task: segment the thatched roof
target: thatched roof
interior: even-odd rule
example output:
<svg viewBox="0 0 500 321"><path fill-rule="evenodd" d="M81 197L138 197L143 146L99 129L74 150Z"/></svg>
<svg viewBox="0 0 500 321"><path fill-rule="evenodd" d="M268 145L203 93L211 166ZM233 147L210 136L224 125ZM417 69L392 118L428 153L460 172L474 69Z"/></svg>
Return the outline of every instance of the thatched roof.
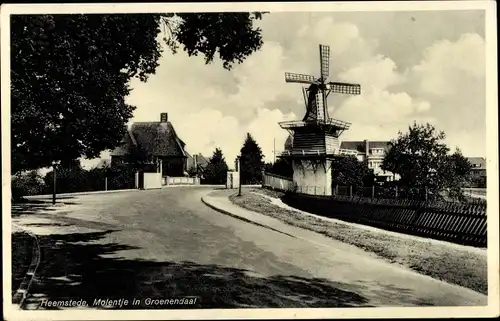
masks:
<svg viewBox="0 0 500 321"><path fill-rule="evenodd" d="M111 154L111 156L120 156L127 155L132 145L138 146L143 150L150 155L154 156L169 157L187 157L187 154L185 150L185 144L177 135L172 124L169 122L139 122L133 124L130 129L128 129L122 141L122 145L116 148Z"/></svg>

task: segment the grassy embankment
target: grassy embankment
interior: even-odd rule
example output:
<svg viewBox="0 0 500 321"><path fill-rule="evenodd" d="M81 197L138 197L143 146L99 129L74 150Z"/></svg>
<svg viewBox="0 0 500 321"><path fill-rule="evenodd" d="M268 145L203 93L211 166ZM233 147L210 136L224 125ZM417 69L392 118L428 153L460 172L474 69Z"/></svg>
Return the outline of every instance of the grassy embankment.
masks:
<svg viewBox="0 0 500 321"><path fill-rule="evenodd" d="M340 221L333 221L307 215L272 204L268 198L254 194L258 193L277 198L282 197L282 193L265 189L257 188L249 190L240 197L233 195L229 199L234 203L246 209L267 215L278 219L288 224L323 234L331 238L356 246L374 254L392 263L398 264L418 272L446 282L463 286L481 293L487 294L487 257L486 250L463 246L393 233L377 229L367 229L351 224Z"/></svg>

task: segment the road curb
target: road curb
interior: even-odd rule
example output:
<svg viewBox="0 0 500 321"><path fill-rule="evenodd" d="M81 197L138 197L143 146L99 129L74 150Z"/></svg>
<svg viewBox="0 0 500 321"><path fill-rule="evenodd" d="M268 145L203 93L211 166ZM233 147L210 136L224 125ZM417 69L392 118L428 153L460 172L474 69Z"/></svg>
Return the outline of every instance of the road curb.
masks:
<svg viewBox="0 0 500 321"><path fill-rule="evenodd" d="M12 224L16 226L20 229L25 233L32 237L33 241L32 259L28 269L19 287L16 291L12 298L12 304L18 304L21 310L27 297L29 289L35 277L36 272L40 263L41 258L41 254L40 243L38 237L33 233L25 229L21 226L14 223Z"/></svg>
<svg viewBox="0 0 500 321"><path fill-rule="evenodd" d="M133 189L124 189L118 190L98 191L79 192L69 193L64 193L56 194L56 197L63 196L79 196L83 195L102 194L111 193L128 192L148 190L152 189L141 189L135 188ZM202 185L204 184L196 185L179 184L175 185L164 185L156 189L172 188L179 187L200 187L221 188L225 188L225 185ZM39 198L52 197L52 194L46 194L42 195L33 195L25 196L26 199L34 199ZM249 185L242 185L242 187L254 187Z"/></svg>
<svg viewBox="0 0 500 321"><path fill-rule="evenodd" d="M217 211L221 213L251 224L271 230L294 238L298 238L295 236L290 234L271 227L251 220L232 213L228 211L214 205L210 203L207 199L207 197L210 193L207 194L201 197L201 199L202 203L216 211ZM233 195L237 193L232 194Z"/></svg>
<svg viewBox="0 0 500 321"><path fill-rule="evenodd" d="M113 193L124 192L141 191L138 189L121 189L123 190L118 190L98 191L78 192L72 193L66 193L56 194L56 199L60 196L74 196L85 195L100 194ZM52 194L47 194L43 195L35 195L25 196L25 198L30 199L35 198L52 197Z"/></svg>
<svg viewBox="0 0 500 321"><path fill-rule="evenodd" d="M185 187L190 187L194 188L199 187L218 188L225 188L225 185L219 184L220 185L212 184L205 184L207 185L201 184L196 185L184 184L177 184L175 185L164 185L160 188L166 188Z"/></svg>

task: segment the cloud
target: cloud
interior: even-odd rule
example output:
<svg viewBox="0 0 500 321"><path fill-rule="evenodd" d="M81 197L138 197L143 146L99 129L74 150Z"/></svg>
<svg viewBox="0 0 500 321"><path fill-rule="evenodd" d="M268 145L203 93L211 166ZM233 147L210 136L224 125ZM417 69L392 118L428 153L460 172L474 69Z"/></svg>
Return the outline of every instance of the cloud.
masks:
<svg viewBox="0 0 500 321"><path fill-rule="evenodd" d="M210 157L216 147L221 148L225 157L229 167L233 167L234 160L239 153L247 133L249 133L254 137L264 153L266 161L273 161L274 138L276 141L276 149L280 152L288 134L277 124L282 121L289 120L296 118L294 114L284 114L278 110L270 110L259 107L254 118L249 124L242 124L237 118L230 116L226 116L219 111L212 109L207 109L188 115L185 120L179 119L171 119L178 134L187 144L187 149L192 153L202 153L205 157Z"/></svg>
<svg viewBox="0 0 500 321"><path fill-rule="evenodd" d="M396 136L398 131L403 129L422 113L430 111L432 105L427 101L413 97L405 91L393 90L396 85L399 89L407 80L406 72L399 72L395 63L390 58L379 55L375 55L370 58L343 72L339 76L342 81L360 83L362 90L362 94L358 96L352 96L345 99L333 116L353 123L350 130L341 139L378 139L387 140Z"/></svg>
<svg viewBox="0 0 500 321"><path fill-rule="evenodd" d="M412 70L418 80L420 90L424 93L440 96L449 96L457 94L462 89L474 81L480 81L484 79L485 75L485 44L483 38L476 34L463 34L458 41L454 42L447 40L438 41L425 51L424 58L418 65L414 66Z"/></svg>
<svg viewBox="0 0 500 321"><path fill-rule="evenodd" d="M275 110L261 109L257 113L257 118L250 123L247 128L259 144L264 152L267 161L273 161L274 146L277 152L283 151L284 144L289 134L279 126L279 122L298 119L296 115L292 113L283 114L280 110L274 109Z"/></svg>
<svg viewBox="0 0 500 321"><path fill-rule="evenodd" d="M288 132L279 128L278 121L303 118L305 111L300 84L284 83L284 72L319 74L318 44L331 45L330 80L356 82L362 84L362 96L344 96L333 94L329 97L330 116L352 122L351 129L342 135L342 139L389 139L415 121L421 122L430 121L441 130L445 130L451 142L463 143L464 152L481 153L483 139L485 110L484 77L485 71L482 14L465 15L450 11L435 13L396 12L304 13L285 12L267 14L258 24L262 28L264 44L261 50L253 54L230 71L223 69L220 60L206 66L203 57L189 57L183 51L174 55L166 48L155 74L145 84L135 80L131 81L132 92L126 101L137 107L132 121L157 121L161 112L167 112L177 131L186 144L189 152L210 156L216 146L222 148L230 167L242 144L247 131L257 139L268 161L273 159L273 141L276 137L276 149L281 150ZM477 136L462 140L464 128ZM460 23L457 28L450 21Z"/></svg>
<svg viewBox="0 0 500 321"><path fill-rule="evenodd" d="M355 96L346 100L338 113L339 118L354 121L357 123L375 123L373 122L388 124L397 122L401 119L411 115L417 106L409 95L405 93L391 93L385 90L376 90L361 96Z"/></svg>
<svg viewBox="0 0 500 321"><path fill-rule="evenodd" d="M368 92L385 89L405 81L405 76L398 73L396 64L390 58L380 55L376 55L366 60L359 63L355 66L339 74L340 79L347 82L353 82L361 84L364 92L368 91Z"/></svg>
<svg viewBox="0 0 500 321"><path fill-rule="evenodd" d="M459 37L456 41L444 40L437 41L426 50L421 61L411 69L410 78L413 85L415 95L426 97L433 107L432 114L436 119L435 126L446 132L450 140L459 145L466 154L470 153L486 155L486 145L484 137L486 125L486 89L485 41L479 34L467 33ZM470 137L464 138L464 132L468 132Z"/></svg>

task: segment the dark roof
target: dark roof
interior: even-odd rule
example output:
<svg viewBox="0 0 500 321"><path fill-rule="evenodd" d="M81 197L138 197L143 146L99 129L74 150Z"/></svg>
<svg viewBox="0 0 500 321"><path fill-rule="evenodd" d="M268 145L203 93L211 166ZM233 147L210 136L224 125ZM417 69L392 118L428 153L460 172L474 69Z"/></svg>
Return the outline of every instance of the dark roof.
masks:
<svg viewBox="0 0 500 321"><path fill-rule="evenodd" d="M196 163L198 167L202 168L206 167L209 162L202 154L189 155L188 153L188 157L187 164L188 168L194 167L195 163L195 159L196 159Z"/></svg>
<svg viewBox="0 0 500 321"><path fill-rule="evenodd" d="M356 150L363 153L365 152L365 142L363 141L342 141L340 147L340 149Z"/></svg>
<svg viewBox="0 0 500 321"><path fill-rule="evenodd" d="M385 148L383 149L389 148L389 141L368 141L369 144L369 148Z"/></svg>
<svg viewBox="0 0 500 321"><path fill-rule="evenodd" d="M366 143L366 141L342 141L340 147L342 149L357 150L358 152L365 153ZM368 141L368 147L369 149L376 148L380 148L387 149L389 146L389 141Z"/></svg>
<svg viewBox="0 0 500 321"><path fill-rule="evenodd" d="M467 157L468 161L472 164L472 168L481 169L485 169L486 167L486 161L484 157Z"/></svg>
<svg viewBox="0 0 500 321"><path fill-rule="evenodd" d="M113 156L118 156L127 155L129 147L133 144L139 146L146 152L151 155L169 157L188 157L184 149L185 144L177 135L171 123L169 122L164 123L156 122L139 122L132 125L122 140L122 145L116 148L111 154Z"/></svg>
<svg viewBox="0 0 500 321"><path fill-rule="evenodd" d="M127 154L128 149L132 144L136 144L135 139L133 141L132 138L133 137L130 133L130 130L125 127L126 134L123 137L120 143L121 145L117 147L111 152L111 156L123 156Z"/></svg>
<svg viewBox="0 0 500 321"><path fill-rule="evenodd" d="M196 159L197 163L199 166L204 167L209 163L208 159L203 156L204 155L199 154L198 155L194 155L194 156Z"/></svg>

